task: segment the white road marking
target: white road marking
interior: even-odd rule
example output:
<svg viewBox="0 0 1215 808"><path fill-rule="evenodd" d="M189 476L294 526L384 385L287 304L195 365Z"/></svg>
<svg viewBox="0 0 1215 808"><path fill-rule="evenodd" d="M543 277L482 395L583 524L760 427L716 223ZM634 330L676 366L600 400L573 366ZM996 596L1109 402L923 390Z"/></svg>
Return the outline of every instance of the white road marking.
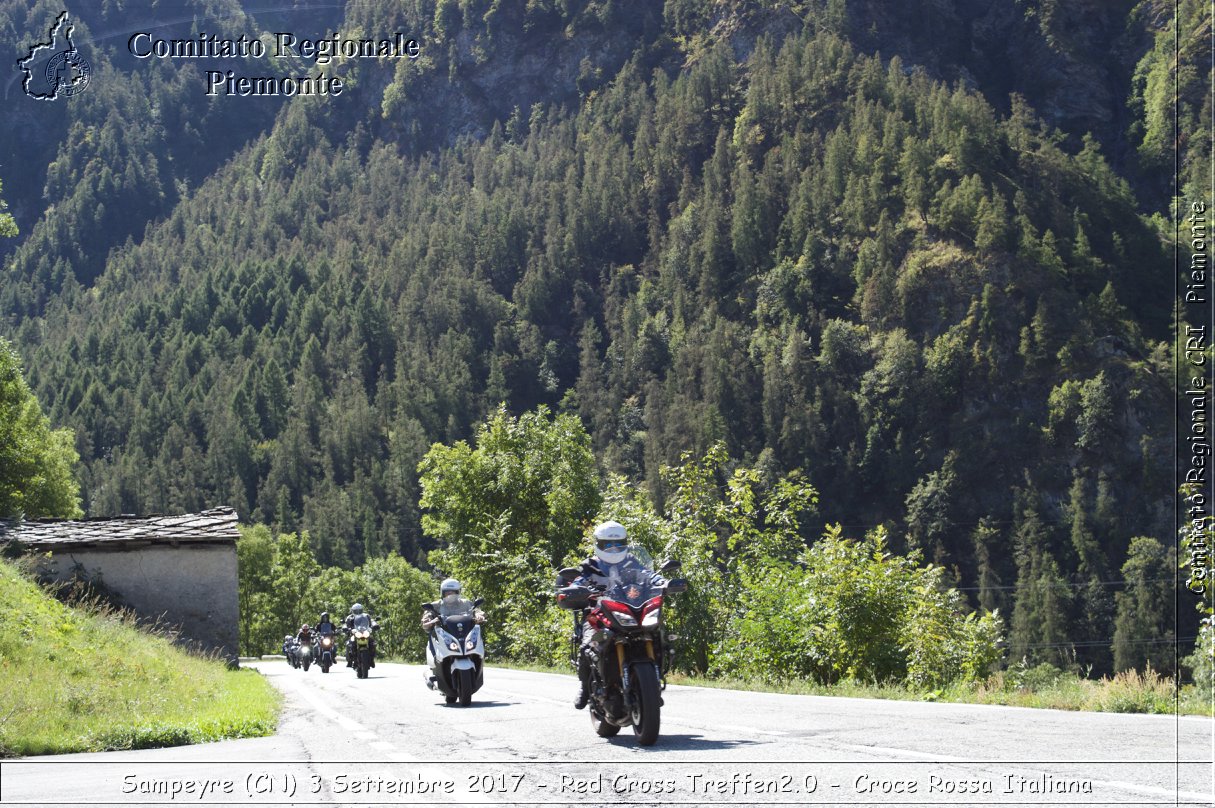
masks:
<svg viewBox="0 0 1215 808"><path fill-rule="evenodd" d="M310 705L314 710L330 719L346 730L368 732L370 731L361 724L337 712L325 704L318 698L304 685L299 681L287 680L292 682L292 686L296 693Z"/></svg>
<svg viewBox="0 0 1215 808"><path fill-rule="evenodd" d="M913 750L866 745L858 745L832 741L832 746L872 754L879 757L888 756L930 760L940 762L965 763L967 759L954 756L936 754ZM999 761L991 761L995 763Z"/></svg>
<svg viewBox="0 0 1215 808"><path fill-rule="evenodd" d="M1117 781L1101 781L1093 780L1094 789L1099 785L1148 795L1180 799L1188 802L1193 801L1203 803L1215 803L1215 794L1211 793L1204 794L1193 792L1176 790L1176 791L1154 787Z"/></svg>

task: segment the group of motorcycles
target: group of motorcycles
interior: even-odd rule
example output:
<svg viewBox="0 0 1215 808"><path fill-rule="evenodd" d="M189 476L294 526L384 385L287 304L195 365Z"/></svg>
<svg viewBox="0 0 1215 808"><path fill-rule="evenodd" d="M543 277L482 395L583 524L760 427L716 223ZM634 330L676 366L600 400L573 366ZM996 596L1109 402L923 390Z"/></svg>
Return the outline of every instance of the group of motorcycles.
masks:
<svg viewBox="0 0 1215 808"><path fill-rule="evenodd" d="M658 587L649 572L654 563L644 548L634 545L628 549L638 563L601 589L573 584L584 571L571 567L559 572L558 604L574 613L574 630L571 641L571 662L577 669L579 653L589 654L591 680L589 706L592 728L601 737L613 737L624 727L632 727L640 745L649 746L658 741L665 675L673 660L675 635L665 633L663 617L664 597L687 590L686 580L673 579ZM429 631L426 656L428 671L425 677L427 686L442 693L447 703L468 706L474 693L482 687L484 655L482 632L472 613L439 618L432 603L422 607L438 620ZM680 569L680 563L669 559L657 570L665 576ZM584 631L594 632L589 642L583 643ZM474 610L482 604L482 598L471 603Z"/></svg>
<svg viewBox="0 0 1215 808"><path fill-rule="evenodd" d="M663 606L666 597L686 590L686 580L672 579L658 587L649 572L654 564L645 549L635 545L628 548L639 563L615 577L608 586L599 588L574 584L584 571L571 567L558 572L557 603L575 614L570 659L577 669L580 653L588 656L590 674L589 711L592 727L600 737L614 737L623 727L631 727L640 745L653 745L659 737L665 675L673 662L675 636L664 631ZM469 613L440 617L433 603L422 606L435 619L429 631L426 651L427 673L423 675L428 687L443 694L446 703L467 706L484 682L484 647L482 630L473 613L484 601L478 597ZM367 669L374 664L372 633L376 626L366 614L356 616L350 628L357 677L367 678ZM318 635L316 647L298 646L286 652L293 667L307 669L314 660L326 673L337 659L334 636ZM657 571L664 576L680 569L680 562L668 560ZM586 631L593 632L585 643Z"/></svg>
<svg viewBox="0 0 1215 808"><path fill-rule="evenodd" d="M330 668L334 666L338 660L337 643L335 635L331 633L314 635L314 644L301 643L296 637L285 637L283 650L288 662L293 668L307 671L312 664L318 665L324 673L328 673ZM359 667L359 678L365 678L364 668Z"/></svg>

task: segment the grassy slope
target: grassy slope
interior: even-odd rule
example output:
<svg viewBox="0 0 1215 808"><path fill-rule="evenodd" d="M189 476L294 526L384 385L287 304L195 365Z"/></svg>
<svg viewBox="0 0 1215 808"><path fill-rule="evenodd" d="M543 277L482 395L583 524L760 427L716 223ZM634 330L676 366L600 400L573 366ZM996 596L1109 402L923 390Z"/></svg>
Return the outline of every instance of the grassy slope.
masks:
<svg viewBox="0 0 1215 808"><path fill-rule="evenodd" d="M8 563L0 562L0 685L5 698L0 705L0 755L29 755L163 746L269 734L274 731L280 700L271 686L255 671L228 671L223 663L186 654L164 638L140 631L118 615L70 608L49 597Z"/></svg>

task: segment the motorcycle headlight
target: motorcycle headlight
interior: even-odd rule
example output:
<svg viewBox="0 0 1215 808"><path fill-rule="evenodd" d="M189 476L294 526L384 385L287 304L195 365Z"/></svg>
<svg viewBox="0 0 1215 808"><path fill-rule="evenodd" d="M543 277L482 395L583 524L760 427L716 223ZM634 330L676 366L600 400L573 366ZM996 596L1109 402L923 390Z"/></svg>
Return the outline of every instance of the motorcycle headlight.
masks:
<svg viewBox="0 0 1215 808"><path fill-rule="evenodd" d="M456 652L460 651L460 646L458 642L453 639L448 643L448 647L451 651Z"/></svg>
<svg viewBox="0 0 1215 808"><path fill-rule="evenodd" d="M659 623L660 609L653 609L645 614L640 624L645 627L655 626Z"/></svg>
<svg viewBox="0 0 1215 808"><path fill-rule="evenodd" d="M474 650L479 640L479 627L472 630L465 641L465 650L470 652Z"/></svg>
<svg viewBox="0 0 1215 808"><path fill-rule="evenodd" d="M624 612L613 610L611 613L622 626L637 626L637 619L631 614Z"/></svg>

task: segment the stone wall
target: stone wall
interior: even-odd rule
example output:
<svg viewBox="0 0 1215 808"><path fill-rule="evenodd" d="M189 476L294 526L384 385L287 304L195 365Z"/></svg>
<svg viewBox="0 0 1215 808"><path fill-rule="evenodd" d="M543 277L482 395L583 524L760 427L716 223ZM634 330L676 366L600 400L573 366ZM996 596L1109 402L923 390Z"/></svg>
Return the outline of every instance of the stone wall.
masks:
<svg viewBox="0 0 1215 808"><path fill-rule="evenodd" d="M97 580L123 603L144 618L155 619L180 631L180 641L187 645L221 653L225 658L235 661L238 653L238 586L236 549L234 543L183 543L175 545L158 544L136 547L58 549L53 552L46 573L59 580L67 580L78 574L90 580Z"/></svg>

